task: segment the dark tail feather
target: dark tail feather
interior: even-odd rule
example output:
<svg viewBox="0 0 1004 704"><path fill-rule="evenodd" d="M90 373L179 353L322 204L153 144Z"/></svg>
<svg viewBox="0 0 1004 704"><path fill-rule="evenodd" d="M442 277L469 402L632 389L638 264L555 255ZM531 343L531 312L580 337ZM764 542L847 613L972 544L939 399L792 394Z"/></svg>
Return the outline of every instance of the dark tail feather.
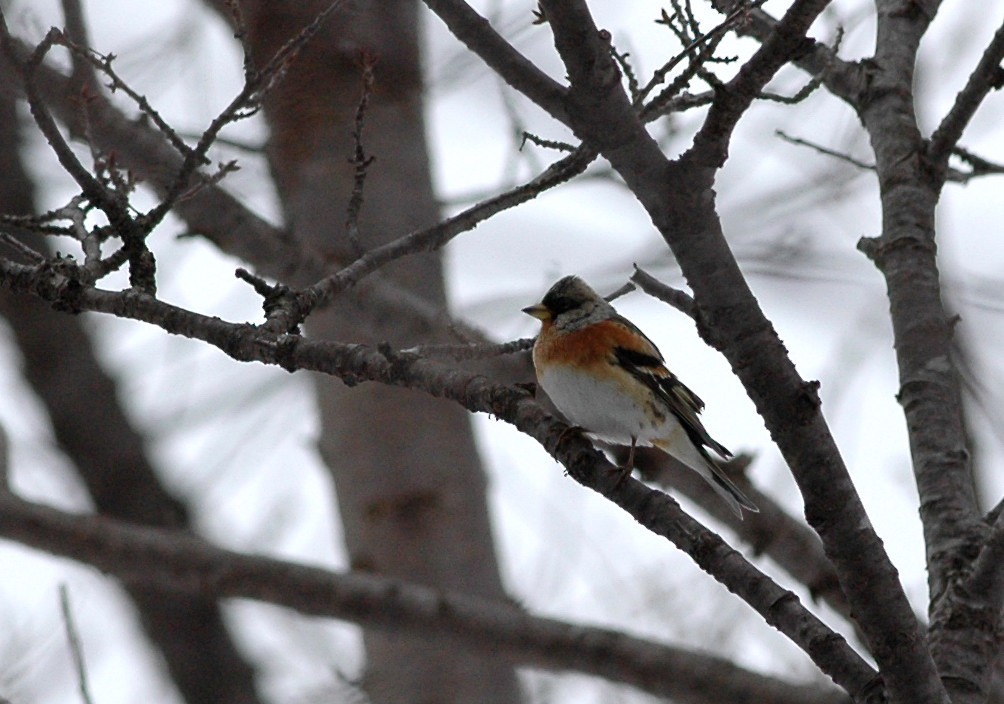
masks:
<svg viewBox="0 0 1004 704"><path fill-rule="evenodd" d="M721 469L710 459L708 463L711 470L709 483L712 487L726 502L741 521L743 518L742 509L755 513L759 513L759 508L739 489L724 474Z"/></svg>

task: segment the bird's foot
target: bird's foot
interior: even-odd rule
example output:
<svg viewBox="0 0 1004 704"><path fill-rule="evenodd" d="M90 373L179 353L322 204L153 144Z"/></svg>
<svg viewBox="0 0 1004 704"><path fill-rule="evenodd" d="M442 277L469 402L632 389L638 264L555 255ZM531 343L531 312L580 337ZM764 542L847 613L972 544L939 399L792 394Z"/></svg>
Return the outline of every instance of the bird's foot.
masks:
<svg viewBox="0 0 1004 704"><path fill-rule="evenodd" d="M617 489L624 480L630 476L634 468L634 458L636 446L636 441L633 439L629 450L629 454L625 462L622 464L615 465L611 471L619 475L614 486Z"/></svg>
<svg viewBox="0 0 1004 704"><path fill-rule="evenodd" d="M561 444L568 436L574 433L585 433L586 431L584 427L578 426L569 426L562 430L557 439L556 446Z"/></svg>

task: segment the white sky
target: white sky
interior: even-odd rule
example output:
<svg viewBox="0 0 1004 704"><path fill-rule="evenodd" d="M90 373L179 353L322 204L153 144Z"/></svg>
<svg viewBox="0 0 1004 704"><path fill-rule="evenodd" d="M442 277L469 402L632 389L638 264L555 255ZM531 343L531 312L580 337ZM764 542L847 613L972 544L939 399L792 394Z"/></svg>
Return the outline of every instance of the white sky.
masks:
<svg viewBox="0 0 1004 704"><path fill-rule="evenodd" d="M853 247L859 237L878 234L879 214L873 175L774 137L776 129L870 160L869 148L853 112L822 91L797 107L758 104L741 122L716 189L724 227L750 283L805 379L820 379L823 407L867 508L918 613L927 612L923 549L902 416L895 399L895 366L882 277ZM124 396L173 489L193 504L200 529L222 544L341 568L345 562L329 483L312 449L317 430L306 377L233 362L218 352L135 323L93 318L104 359L120 379ZM493 518L510 592L537 612L604 625L734 656L742 664L796 678L814 677L809 660L666 543L572 480L533 442L501 423L478 416L474 421L490 473ZM462 236L447 251L450 291L459 315L503 340L534 334L535 322L519 312L561 274L580 273L605 293L623 284L636 261L669 283L683 285L671 256L631 194L610 179L588 178L541 197ZM102 704L173 699L114 585L90 570L1 543L0 618L8 627L0 638L0 694L13 702L72 702L78 697L59 616L56 584L67 581L83 637L95 698ZM96 49L119 55L117 69L178 128L198 133L240 87L240 58L225 30L194 0L148 3L94 0L85 3ZM1000 178L947 187L939 212L941 251L950 304L963 315L962 333L972 345L984 414L973 414L981 487L991 505L1003 492L999 417L1001 364L995 353L1002 325ZM428 15L429 130L439 193L449 203L526 178L557 157L532 147L516 154L500 82L460 49L435 18ZM674 370L707 401L706 425L729 448L757 453L753 479L796 515L802 506L786 468L727 363L700 342L688 318L636 292L616 303L658 343ZM338 685L335 672L358 675L355 629L252 604L234 604L230 612L274 702L305 697ZM42 413L17 377L17 357L0 327L0 421L11 436L14 486L27 497L65 507L87 508L81 489L55 447ZM233 279L234 264L195 240L174 241L181 227L174 220L155 236L164 298L233 320L258 321L261 305L249 287ZM923 125L929 131L952 101L1002 15L1004 2L994 1L967 18L950 2L925 41L918 78ZM650 3L595 2L594 12L622 50L628 49L644 74L675 50ZM545 28L527 26L530 3L481 3L519 48L559 79L563 74ZM1003 96L992 95L962 141L967 149L1001 160ZM243 167L225 185L258 212L274 219L277 210L261 164L240 155ZM837 2L833 14L847 29L841 57L867 56L874 36L866 2ZM643 696L584 677L557 680L553 701L648 701ZM64 204L73 193L41 143L30 152L45 207ZM38 38L60 18L57 3L19 0L8 13L22 32ZM568 139L567 132L519 97L507 96L527 128L545 138ZM787 68L771 87L791 95L807 79ZM696 116L682 116L670 151L687 147ZM264 131L252 120L227 135L260 142ZM729 50L746 56L756 45L742 41ZM818 611L829 624L846 629L825 609ZM788 588L793 581L760 560Z"/></svg>

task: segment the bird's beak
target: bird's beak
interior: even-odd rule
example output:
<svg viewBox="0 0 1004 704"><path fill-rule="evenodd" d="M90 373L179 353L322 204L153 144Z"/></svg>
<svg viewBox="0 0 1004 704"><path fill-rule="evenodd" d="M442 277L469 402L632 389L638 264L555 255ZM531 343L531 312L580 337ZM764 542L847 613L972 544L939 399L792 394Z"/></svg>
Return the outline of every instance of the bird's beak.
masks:
<svg viewBox="0 0 1004 704"><path fill-rule="evenodd" d="M551 311L541 303L536 304L522 309L523 312L542 321L551 319L552 315Z"/></svg>

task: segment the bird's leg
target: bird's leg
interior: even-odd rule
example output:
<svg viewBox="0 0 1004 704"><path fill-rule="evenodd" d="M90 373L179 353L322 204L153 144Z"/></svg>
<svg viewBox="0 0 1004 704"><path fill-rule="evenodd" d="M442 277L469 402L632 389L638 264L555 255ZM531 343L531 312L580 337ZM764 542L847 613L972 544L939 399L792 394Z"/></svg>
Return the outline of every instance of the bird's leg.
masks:
<svg viewBox="0 0 1004 704"><path fill-rule="evenodd" d="M629 473L633 469L634 463L634 458L636 446L637 439L633 436L630 448L628 457L623 467Z"/></svg>
<svg viewBox="0 0 1004 704"><path fill-rule="evenodd" d="M631 475L634 467L634 458L637 440L634 436L632 440L630 447L628 457L625 463L615 466L615 470L613 470L619 474L615 487L620 485L625 479Z"/></svg>

